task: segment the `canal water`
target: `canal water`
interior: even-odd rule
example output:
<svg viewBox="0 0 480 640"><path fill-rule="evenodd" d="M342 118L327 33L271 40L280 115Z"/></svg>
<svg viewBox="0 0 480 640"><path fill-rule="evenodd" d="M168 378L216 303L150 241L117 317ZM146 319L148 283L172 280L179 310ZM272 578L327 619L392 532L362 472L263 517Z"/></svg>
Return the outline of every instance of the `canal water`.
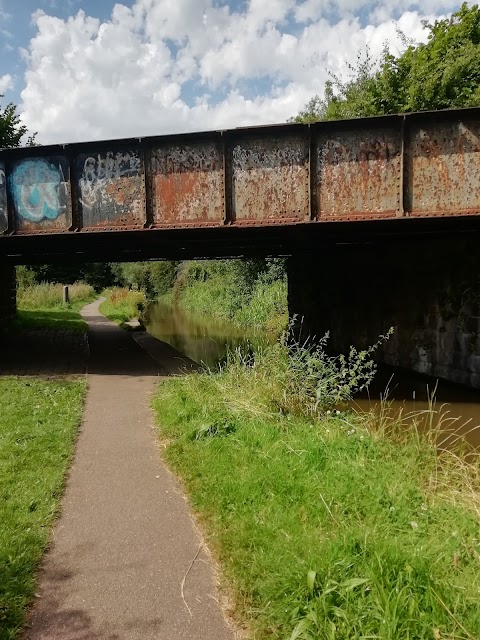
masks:
<svg viewBox="0 0 480 640"><path fill-rule="evenodd" d="M388 415L393 418L402 415L406 423L411 422L414 417L421 422L419 418L430 406L434 395L435 423L441 422L443 431L452 431L451 439L455 439L457 435L468 434L467 438L475 447L480 447L480 392L417 374L398 371L385 367L378 370L376 377L368 392L354 399L351 405L357 411L380 410L380 399L388 400ZM275 339L263 332L248 332L228 322L211 317L192 316L174 307L154 302L148 307L145 320L146 327L152 335L169 344L195 361L212 368L225 361L227 353L240 346L245 349L270 342Z"/></svg>

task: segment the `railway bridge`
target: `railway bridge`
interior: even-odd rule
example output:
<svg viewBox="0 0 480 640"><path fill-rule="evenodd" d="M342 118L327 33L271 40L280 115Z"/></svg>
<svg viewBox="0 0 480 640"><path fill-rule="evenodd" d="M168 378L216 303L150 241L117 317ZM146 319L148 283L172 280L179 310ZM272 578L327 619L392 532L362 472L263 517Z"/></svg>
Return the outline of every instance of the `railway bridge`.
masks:
<svg viewBox="0 0 480 640"><path fill-rule="evenodd" d="M289 313L303 319L303 332L319 335L330 329L333 349L344 350L351 344L362 347L394 325L397 331L378 356L384 362L480 388L480 108L386 116L310 124L289 124L198 133L0 150L0 314L5 320L14 313L14 264L80 261L113 261L231 257L289 256Z"/></svg>

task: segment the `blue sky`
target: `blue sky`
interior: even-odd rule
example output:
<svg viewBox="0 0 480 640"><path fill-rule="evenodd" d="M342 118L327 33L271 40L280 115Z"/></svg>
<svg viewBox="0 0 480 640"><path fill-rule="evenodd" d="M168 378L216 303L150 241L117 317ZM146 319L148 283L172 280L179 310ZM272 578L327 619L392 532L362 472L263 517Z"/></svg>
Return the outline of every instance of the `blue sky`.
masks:
<svg viewBox="0 0 480 640"><path fill-rule="evenodd" d="M402 50L397 28L418 42L426 37L421 22L445 16L461 6L454 0L289 0L132 0L116 3L110 0L0 0L0 92L6 93L3 102L14 101L29 131L38 131L39 142L66 142L75 140L155 134L283 121L296 113L316 92L321 94L329 72L344 76L359 53L368 46L375 57L379 55L386 41L394 53Z"/></svg>

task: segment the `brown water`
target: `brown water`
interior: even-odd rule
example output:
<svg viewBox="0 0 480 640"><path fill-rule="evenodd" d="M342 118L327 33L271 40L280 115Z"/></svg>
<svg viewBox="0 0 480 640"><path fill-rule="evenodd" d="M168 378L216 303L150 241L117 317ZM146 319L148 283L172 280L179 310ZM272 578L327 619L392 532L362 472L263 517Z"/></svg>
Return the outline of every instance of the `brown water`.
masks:
<svg viewBox="0 0 480 640"><path fill-rule="evenodd" d="M468 434L467 438L475 447L480 447L480 392L456 385L417 374L385 368L380 368L368 393L356 398L350 405L358 411L379 410L381 398L389 401L388 416L393 417L400 415L407 417L406 422L415 418L421 422L421 413L430 408L433 393L435 414L432 426L441 423L443 430L449 430L458 434ZM224 361L228 352L240 346L244 348L253 348L257 345L272 341L273 337L261 332L247 332L231 323L210 317L190 315L176 308L159 303L155 303L149 306L146 317L146 325L149 332L156 337L166 342L197 362L213 367Z"/></svg>
<svg viewBox="0 0 480 640"><path fill-rule="evenodd" d="M153 303L148 307L145 319L146 327L151 334L172 346L195 361L212 368L225 361L228 352L233 351L238 347L245 349L253 349L258 345L270 342L275 338L263 332L255 331L249 332L230 323L214 317L190 315L175 307L159 303Z"/></svg>

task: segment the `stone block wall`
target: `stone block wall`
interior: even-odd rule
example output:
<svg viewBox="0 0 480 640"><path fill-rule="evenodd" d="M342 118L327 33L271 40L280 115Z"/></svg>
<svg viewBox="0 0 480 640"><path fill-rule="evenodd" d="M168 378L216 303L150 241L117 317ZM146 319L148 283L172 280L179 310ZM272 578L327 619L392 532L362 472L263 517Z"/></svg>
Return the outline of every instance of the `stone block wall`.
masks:
<svg viewBox="0 0 480 640"><path fill-rule="evenodd" d="M302 336L330 333L330 349L335 352L347 352L350 345L363 348L373 343L393 325L396 333L377 352L377 361L470 386L480 389L480 262L476 238L456 237L432 238L426 235L422 238L359 246L348 245L340 246L314 254L293 256L289 262L289 313L297 316L297 329L301 326Z"/></svg>

